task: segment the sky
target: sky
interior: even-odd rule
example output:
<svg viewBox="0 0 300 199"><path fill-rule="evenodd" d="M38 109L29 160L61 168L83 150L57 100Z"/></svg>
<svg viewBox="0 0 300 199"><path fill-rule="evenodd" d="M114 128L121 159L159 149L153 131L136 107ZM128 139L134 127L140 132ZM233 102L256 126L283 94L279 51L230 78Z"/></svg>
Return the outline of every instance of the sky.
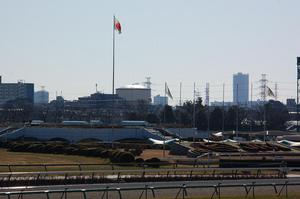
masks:
<svg viewBox="0 0 300 199"><path fill-rule="evenodd" d="M95 84L98 83L98 90L108 93L112 92L112 21L114 13L122 25L122 34L116 36L116 75L115 84L117 88L128 84L145 82L145 77L151 77L152 85L152 95L160 94L164 96L164 85L166 81L174 97L170 104L177 104L179 99L179 85L182 81L182 100L192 99L193 95L193 84L196 83L196 89L204 99L206 82L210 83L210 101L222 101L222 87L225 83L225 100L232 101L232 75L237 72L248 73L253 84L253 99L257 99L259 95L259 80L263 73L267 74L270 88L274 88L276 81L278 85L278 97L282 102L287 98L296 96L296 57L300 55L300 1L296 0L160 0L113 0L109 1L95 0L0 0L0 74L3 82L16 82L21 79L35 84L35 90L39 90L43 85L50 93L50 99L55 98L56 93L67 99L72 100L95 92Z"/></svg>

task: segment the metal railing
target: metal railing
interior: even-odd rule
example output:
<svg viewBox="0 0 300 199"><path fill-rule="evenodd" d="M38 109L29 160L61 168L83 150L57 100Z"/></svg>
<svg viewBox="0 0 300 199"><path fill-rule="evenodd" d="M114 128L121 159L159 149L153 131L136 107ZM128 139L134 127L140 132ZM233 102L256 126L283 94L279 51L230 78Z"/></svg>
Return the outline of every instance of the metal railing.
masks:
<svg viewBox="0 0 300 199"><path fill-rule="evenodd" d="M32 185L45 184L49 185L60 184L72 184L87 183L91 184L113 182L144 182L153 180L158 181L181 180L199 180L228 179L257 179L262 178L266 179L275 178L286 178L287 171L286 168L271 167L269 168L182 168L150 169L149 168L143 169L117 169L113 170L109 169L95 170L55 171L29 172L0 172L0 186L13 186Z"/></svg>
<svg viewBox="0 0 300 199"><path fill-rule="evenodd" d="M223 194L223 190L233 188L240 188L244 194L245 198L250 197L254 198L258 195L256 191L258 187L272 187L274 196L282 196L288 198L289 190L288 192L289 187L294 186L299 186L300 182L292 182L286 181L283 183L256 183L254 182L246 184L224 184L220 183L213 185L187 185L185 184L173 186L159 186L157 187L146 185L144 187L114 188L109 187L97 189L68 189L54 190L32 191L20 190L22 191L4 192L0 192L0 198L4 198L11 199L12 196L17 197L21 199L25 196L29 195L32 196L37 195L46 197L47 199L51 199L51 196L55 194L60 194L60 198L68 199L69 198L74 198L74 195L68 197L70 193L76 194L81 198L88 199L88 193L99 193L102 199L106 198L110 198L108 194L112 193L116 194L116 198L123 199L125 194L131 191L139 192L137 198L141 199L143 198L147 199L150 198L160 198L166 196L160 191L165 190L174 190L172 198L177 199L186 199L189 195L189 191L194 190L201 192L201 190L212 190L209 196L212 198L221 198L227 195Z"/></svg>
<svg viewBox="0 0 300 199"><path fill-rule="evenodd" d="M78 175L98 173L104 174L119 174L123 173L127 174L142 173L160 173L164 175L171 174L176 174L181 172L188 173L197 174L197 172L209 173L214 174L222 173L222 172L234 174L251 172L255 171L256 173L260 173L263 171L273 171L281 173L286 173L290 170L300 169L298 167L288 168L268 167L263 168L175 168L155 169L151 169L147 168L141 169L112 169L90 170L79 170L57 171L45 171L39 172L41 171L25 172L0 172L0 176L19 176L50 175L66 175L73 174Z"/></svg>
<svg viewBox="0 0 300 199"><path fill-rule="evenodd" d="M120 169L124 166L124 168L128 167L128 166L140 168L142 169L152 167L168 167L168 166L172 168L184 167L189 166L197 168L202 167L207 167L207 163L205 161L192 159L194 160L190 161L192 160L184 160L173 162L159 162L155 163L151 162L143 162L139 163L135 162L131 163L114 163L92 164L39 164L0 164L0 172L2 171L13 172L18 171L21 169L24 171L29 170L33 170L31 169L42 171L47 171L60 169L64 167L72 168L75 170L82 171L82 170L91 168L108 169L108 168L114 170L117 168Z"/></svg>

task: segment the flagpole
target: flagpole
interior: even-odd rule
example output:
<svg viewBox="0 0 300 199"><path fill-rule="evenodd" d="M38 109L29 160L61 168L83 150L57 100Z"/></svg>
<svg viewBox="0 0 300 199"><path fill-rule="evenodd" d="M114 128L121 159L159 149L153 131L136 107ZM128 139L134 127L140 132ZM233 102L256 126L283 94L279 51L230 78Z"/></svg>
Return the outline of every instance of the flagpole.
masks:
<svg viewBox="0 0 300 199"><path fill-rule="evenodd" d="M223 98L222 107L222 132L224 133L225 126L224 128L225 124L225 109L224 111L225 105L225 100L224 102L225 98L224 100L225 96L225 85L223 82L223 96L222 100Z"/></svg>
<svg viewBox="0 0 300 199"><path fill-rule="evenodd" d="M250 124L250 130L252 133L253 127L252 128L253 123L253 116L252 118L253 114L252 108L253 98L253 83L251 83L251 95L250 108L250 112L251 116L250 114L251 119Z"/></svg>
<svg viewBox="0 0 300 199"><path fill-rule="evenodd" d="M167 92L166 89L167 85L165 81L165 96L164 94L165 99L164 110L164 126L166 122L166 114L165 112L166 110L165 111L167 103L166 92Z"/></svg>
<svg viewBox="0 0 300 199"><path fill-rule="evenodd" d="M114 88L115 78L114 80L115 76L115 14L113 17L113 61L112 59L113 63L112 62L113 67L112 82L112 93L114 96Z"/></svg>
<svg viewBox="0 0 300 199"><path fill-rule="evenodd" d="M300 57L297 57L297 87L296 91L297 95L296 104L296 119L297 123L296 132L299 132L299 83L300 75L299 77L300 67Z"/></svg>
<svg viewBox="0 0 300 199"><path fill-rule="evenodd" d="M112 116L111 120L112 130L112 136L114 133L114 128L113 124L114 118L115 100L114 91L114 83L115 79L114 81L115 75L115 15L113 15L113 58L112 63L113 67L112 82L112 96L113 94L112 98L113 102L112 107ZM114 143L112 138L112 148L114 148Z"/></svg>
<svg viewBox="0 0 300 199"><path fill-rule="evenodd" d="M164 114L164 126L166 123L166 110L167 102L166 104L167 101L166 94L167 90L166 92L167 87L167 83L165 81L165 99ZM163 148L163 157L165 157L165 134L162 136L164 137Z"/></svg>
<svg viewBox="0 0 300 199"><path fill-rule="evenodd" d="M192 123L194 129L193 129L195 132L196 124L195 125L196 121L195 123L196 118L195 120L196 111L196 107L195 102L196 104L195 98L195 94L196 84L194 81L194 86L193 90L194 88L193 93L193 122L192 120L193 125ZM193 138L193 142L195 142L195 134L194 132Z"/></svg>

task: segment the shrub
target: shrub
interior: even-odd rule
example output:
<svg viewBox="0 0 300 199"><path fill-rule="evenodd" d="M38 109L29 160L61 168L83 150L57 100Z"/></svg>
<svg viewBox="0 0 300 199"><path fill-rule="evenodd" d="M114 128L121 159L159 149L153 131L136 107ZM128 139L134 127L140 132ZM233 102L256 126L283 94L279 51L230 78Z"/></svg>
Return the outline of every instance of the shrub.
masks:
<svg viewBox="0 0 300 199"><path fill-rule="evenodd" d="M128 151L134 155L134 156L138 156L142 154L143 152L144 151L140 148L136 148L138 149L131 149Z"/></svg>
<svg viewBox="0 0 300 199"><path fill-rule="evenodd" d="M135 159L132 153L128 152L121 152L118 158L118 162L123 163L127 163L134 162Z"/></svg>
<svg viewBox="0 0 300 199"><path fill-rule="evenodd" d="M66 139L58 137L54 137L56 138L51 138L49 141L59 142L68 143L70 142Z"/></svg>
<svg viewBox="0 0 300 199"><path fill-rule="evenodd" d="M119 157L121 153L119 150L115 150L110 153L112 154L109 154L109 157L112 162L119 162Z"/></svg>
<svg viewBox="0 0 300 199"><path fill-rule="evenodd" d="M66 151L64 149L65 147L66 146L59 144L50 144L46 146L48 147L48 149L51 153L58 154L62 154Z"/></svg>
<svg viewBox="0 0 300 199"><path fill-rule="evenodd" d="M161 160L158 158L152 158L148 159L145 161L149 167L158 168L160 167Z"/></svg>

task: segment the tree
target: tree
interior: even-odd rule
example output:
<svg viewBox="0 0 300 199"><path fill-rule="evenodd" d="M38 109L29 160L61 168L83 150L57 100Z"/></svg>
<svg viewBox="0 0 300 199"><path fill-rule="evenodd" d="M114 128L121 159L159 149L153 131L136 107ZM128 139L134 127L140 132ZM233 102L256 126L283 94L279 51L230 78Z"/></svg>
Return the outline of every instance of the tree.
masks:
<svg viewBox="0 0 300 199"><path fill-rule="evenodd" d="M228 130L233 130L235 129L236 117L236 108L235 106L231 106L228 110L225 115L225 129Z"/></svg>
<svg viewBox="0 0 300 199"><path fill-rule="evenodd" d="M157 115L154 113L149 113L148 115L147 113L146 120L147 122L155 124L159 123L159 119Z"/></svg>
<svg viewBox="0 0 300 199"><path fill-rule="evenodd" d="M137 114L139 118L139 120L143 120L146 119L147 114L149 110L149 103L147 101L143 100L139 100L137 101L136 110Z"/></svg>
<svg viewBox="0 0 300 199"><path fill-rule="evenodd" d="M210 129L213 130L221 130L222 128L222 119L223 113L221 108L217 107L210 113Z"/></svg>
<svg viewBox="0 0 300 199"><path fill-rule="evenodd" d="M196 114L196 125L197 129L202 130L207 130L208 122L207 115L202 109L200 112L199 110Z"/></svg>
<svg viewBox="0 0 300 199"><path fill-rule="evenodd" d="M285 124L287 120L288 122L289 117L289 113L288 112L287 107L280 102L278 101L271 100L266 104L265 105L266 117L266 121L267 129L274 130L280 130L285 128Z"/></svg>
<svg viewBox="0 0 300 199"><path fill-rule="evenodd" d="M173 110L171 106L167 105L166 104L160 114L160 118L163 123L173 123L175 122L175 118Z"/></svg>
<svg viewBox="0 0 300 199"><path fill-rule="evenodd" d="M178 108L178 112L177 117L179 116L181 118L177 118L178 122L184 125L184 126L188 126L192 125L193 109L193 102L188 100L187 102L186 100L180 108Z"/></svg>

